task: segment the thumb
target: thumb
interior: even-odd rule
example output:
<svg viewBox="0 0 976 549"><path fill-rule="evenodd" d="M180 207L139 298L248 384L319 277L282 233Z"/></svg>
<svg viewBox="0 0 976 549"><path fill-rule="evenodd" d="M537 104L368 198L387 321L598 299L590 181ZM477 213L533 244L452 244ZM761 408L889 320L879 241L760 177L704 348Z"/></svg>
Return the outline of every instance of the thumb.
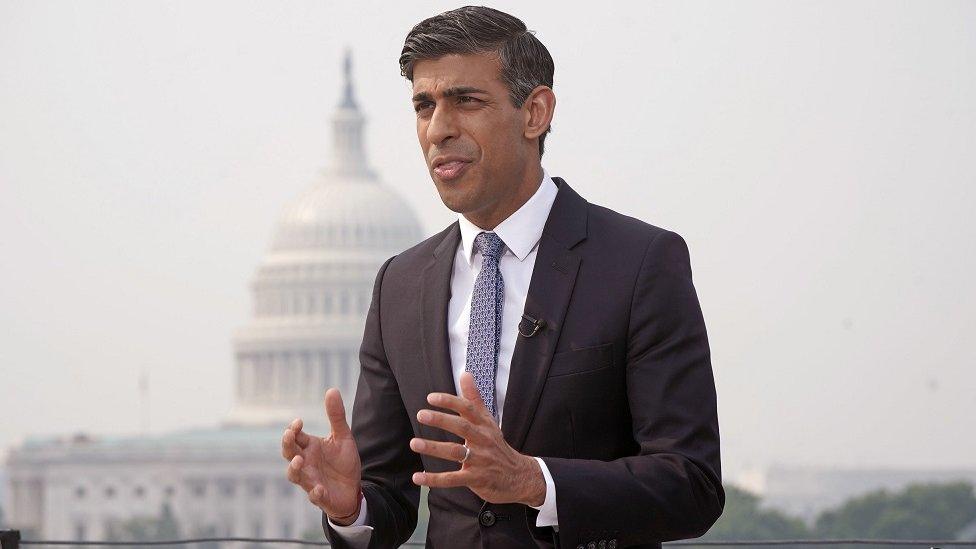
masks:
<svg viewBox="0 0 976 549"><path fill-rule="evenodd" d="M325 395L325 408L326 414L329 420L332 432L335 437L343 437L351 435L351 431L346 419L345 410L342 398L339 390L335 388L329 388Z"/></svg>

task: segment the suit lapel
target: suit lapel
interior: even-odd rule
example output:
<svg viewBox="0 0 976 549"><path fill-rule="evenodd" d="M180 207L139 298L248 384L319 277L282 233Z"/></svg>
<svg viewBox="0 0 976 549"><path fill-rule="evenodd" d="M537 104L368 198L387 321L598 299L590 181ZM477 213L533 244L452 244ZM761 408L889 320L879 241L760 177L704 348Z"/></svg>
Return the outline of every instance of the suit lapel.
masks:
<svg viewBox="0 0 976 549"><path fill-rule="evenodd" d="M459 224L455 222L445 232L445 237L435 250L431 261L423 270L421 283L422 331L422 345L430 392L456 393L449 348L449 339L447 323L448 305L451 294L451 275L456 251L460 238ZM421 425L421 429L427 433L426 439L449 440L453 435L443 430Z"/></svg>
<svg viewBox="0 0 976 549"><path fill-rule="evenodd" d="M587 212L586 203L562 178L554 177L553 181L560 187L541 236L523 313L545 321L545 326L531 338L518 335L514 350L502 419L502 430L505 438L514 449L520 450L531 424L561 330L580 264L580 256L571 249L586 237Z"/></svg>
<svg viewBox="0 0 976 549"><path fill-rule="evenodd" d="M518 335L513 354L503 414L502 430L507 441L518 451L523 445L545 381L580 265L580 256L571 249L586 237L586 202L562 178L553 177L559 189L541 236L524 309L525 314L545 321L545 327L530 338ZM456 221L447 229L430 262L423 270L421 283L422 345L430 392L456 393L450 354L447 321L448 307L451 294L451 278L456 250L460 240L460 228ZM460 442L460 438L443 430L420 425L427 439Z"/></svg>

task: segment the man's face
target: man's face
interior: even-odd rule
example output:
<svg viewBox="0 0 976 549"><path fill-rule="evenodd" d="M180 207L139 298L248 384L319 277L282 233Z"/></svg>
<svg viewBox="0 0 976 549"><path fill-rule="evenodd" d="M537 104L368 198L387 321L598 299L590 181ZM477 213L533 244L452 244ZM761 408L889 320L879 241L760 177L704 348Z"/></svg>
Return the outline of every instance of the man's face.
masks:
<svg viewBox="0 0 976 549"><path fill-rule="evenodd" d="M518 188L529 160L534 141L528 141L524 134L526 114L512 105L507 87L500 79L500 64L496 57L478 54L461 55L451 54L432 60L423 60L415 63L413 77L413 102L416 113L418 138L431 176L444 204L456 213L483 214L494 209Z"/></svg>

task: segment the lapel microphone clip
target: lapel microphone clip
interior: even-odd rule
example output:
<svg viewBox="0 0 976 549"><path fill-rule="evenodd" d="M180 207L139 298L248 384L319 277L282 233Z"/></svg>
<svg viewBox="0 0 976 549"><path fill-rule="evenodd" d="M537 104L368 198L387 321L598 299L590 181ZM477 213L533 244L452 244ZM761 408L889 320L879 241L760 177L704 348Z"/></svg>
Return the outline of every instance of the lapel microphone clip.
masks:
<svg viewBox="0 0 976 549"><path fill-rule="evenodd" d="M545 327L546 323L543 319L536 319L524 313L521 318L522 318L518 326L519 334L524 337L529 338L537 334L539 330Z"/></svg>

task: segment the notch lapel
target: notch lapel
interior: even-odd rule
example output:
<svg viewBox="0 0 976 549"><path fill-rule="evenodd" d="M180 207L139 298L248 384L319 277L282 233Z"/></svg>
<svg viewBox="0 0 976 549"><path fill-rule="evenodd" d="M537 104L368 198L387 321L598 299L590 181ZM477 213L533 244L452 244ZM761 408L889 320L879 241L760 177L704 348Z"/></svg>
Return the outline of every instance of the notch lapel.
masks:
<svg viewBox="0 0 976 549"><path fill-rule="evenodd" d="M571 249L586 237L587 212L586 203L562 178L554 177L553 181L560 187L541 236L523 313L545 321L545 326L531 338L518 335L514 350L502 418L502 430L506 440L517 451L521 450L540 397L574 286L581 260L579 255Z"/></svg>
<svg viewBox="0 0 976 549"><path fill-rule="evenodd" d="M460 240L460 230L459 225L456 220L445 232L445 236L434 252L431 261L423 270L421 283L422 333L422 344L426 373L428 378L429 392L456 393L449 348L449 338L447 324L448 306L451 293L451 278L456 250ZM426 438L434 440L454 440L455 436L443 430L420 424L420 429L426 433Z"/></svg>

